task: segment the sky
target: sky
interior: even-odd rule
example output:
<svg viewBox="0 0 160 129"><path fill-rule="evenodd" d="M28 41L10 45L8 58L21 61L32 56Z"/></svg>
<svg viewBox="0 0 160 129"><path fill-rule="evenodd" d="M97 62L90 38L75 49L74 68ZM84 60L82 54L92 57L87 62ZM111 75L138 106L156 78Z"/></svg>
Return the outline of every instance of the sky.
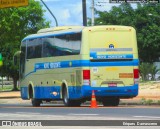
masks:
<svg viewBox="0 0 160 129"><path fill-rule="evenodd" d="M43 0L48 7L52 12L56 18L59 26L72 25L83 25L82 12L82 0ZM95 7L97 10L106 11L110 10L113 5L108 2L108 0L95 0ZM43 8L45 10L46 10L45 14L45 18L50 21L51 21L51 26L55 26L56 24L54 19L49 12L45 7L44 5ZM87 6L87 17L90 17L91 19L91 10L92 0L86 0ZM106 2L105 4L102 2ZM41 0L36 0L39 1ZM100 2L102 3L97 3ZM118 5L117 3L116 5Z"/></svg>

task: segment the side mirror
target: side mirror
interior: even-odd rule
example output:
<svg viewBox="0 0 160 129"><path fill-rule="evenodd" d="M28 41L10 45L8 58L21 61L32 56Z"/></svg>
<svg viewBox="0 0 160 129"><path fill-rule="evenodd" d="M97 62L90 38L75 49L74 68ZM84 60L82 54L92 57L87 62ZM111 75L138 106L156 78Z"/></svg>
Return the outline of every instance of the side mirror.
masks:
<svg viewBox="0 0 160 129"><path fill-rule="evenodd" d="M14 55L13 57L13 61L14 65L17 65L18 63L18 58L20 58L20 54L23 53L21 51L17 51Z"/></svg>
<svg viewBox="0 0 160 129"><path fill-rule="evenodd" d="M17 65L18 61L17 60L17 56L15 56L14 55L13 60L14 65Z"/></svg>

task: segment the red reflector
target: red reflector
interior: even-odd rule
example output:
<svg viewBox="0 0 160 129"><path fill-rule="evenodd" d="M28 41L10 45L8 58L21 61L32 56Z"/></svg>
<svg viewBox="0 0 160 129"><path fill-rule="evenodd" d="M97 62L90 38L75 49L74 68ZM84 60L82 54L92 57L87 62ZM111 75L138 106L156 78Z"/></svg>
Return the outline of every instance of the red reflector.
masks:
<svg viewBox="0 0 160 129"><path fill-rule="evenodd" d="M127 92L132 92L132 90L127 90Z"/></svg>
<svg viewBox="0 0 160 129"><path fill-rule="evenodd" d="M90 79L90 70L83 70L83 79Z"/></svg>
<svg viewBox="0 0 160 129"><path fill-rule="evenodd" d="M134 78L139 78L139 69L134 69Z"/></svg>

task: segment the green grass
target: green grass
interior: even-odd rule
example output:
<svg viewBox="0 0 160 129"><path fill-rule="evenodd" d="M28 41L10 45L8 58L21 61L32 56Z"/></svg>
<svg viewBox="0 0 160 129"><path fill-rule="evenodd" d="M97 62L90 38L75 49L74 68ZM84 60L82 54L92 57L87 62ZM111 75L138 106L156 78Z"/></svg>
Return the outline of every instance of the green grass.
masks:
<svg viewBox="0 0 160 129"><path fill-rule="evenodd" d="M138 84L141 86L151 85L155 84L160 83L160 82L152 81L143 81Z"/></svg>
<svg viewBox="0 0 160 129"><path fill-rule="evenodd" d="M154 101L151 99L147 100L146 101L146 105L151 105Z"/></svg>
<svg viewBox="0 0 160 129"><path fill-rule="evenodd" d="M11 91L13 89L13 85L3 85L3 89L1 84L0 87L0 91Z"/></svg>
<svg viewBox="0 0 160 129"><path fill-rule="evenodd" d="M141 98L141 102L139 102L143 105L156 105L154 104L159 105L160 105L160 100L155 100L149 99Z"/></svg>
<svg viewBox="0 0 160 129"><path fill-rule="evenodd" d="M160 105L160 100L157 101L158 105Z"/></svg>

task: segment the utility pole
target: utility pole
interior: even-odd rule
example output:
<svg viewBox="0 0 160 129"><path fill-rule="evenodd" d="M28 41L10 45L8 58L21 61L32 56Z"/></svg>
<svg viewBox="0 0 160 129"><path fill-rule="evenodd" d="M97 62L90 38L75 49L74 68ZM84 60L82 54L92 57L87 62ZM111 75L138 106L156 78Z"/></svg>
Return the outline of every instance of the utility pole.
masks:
<svg viewBox="0 0 160 129"><path fill-rule="evenodd" d="M56 23L56 26L58 26L58 23L56 18L49 8L48 7L43 0L41 0L41 1L48 10L54 19Z"/></svg>
<svg viewBox="0 0 160 129"><path fill-rule="evenodd" d="M82 4L83 16L83 26L87 26L87 19L86 6L86 0L82 0Z"/></svg>
<svg viewBox="0 0 160 129"><path fill-rule="evenodd" d="M92 12L91 25L94 26L94 0L92 0L92 4L91 8Z"/></svg>

